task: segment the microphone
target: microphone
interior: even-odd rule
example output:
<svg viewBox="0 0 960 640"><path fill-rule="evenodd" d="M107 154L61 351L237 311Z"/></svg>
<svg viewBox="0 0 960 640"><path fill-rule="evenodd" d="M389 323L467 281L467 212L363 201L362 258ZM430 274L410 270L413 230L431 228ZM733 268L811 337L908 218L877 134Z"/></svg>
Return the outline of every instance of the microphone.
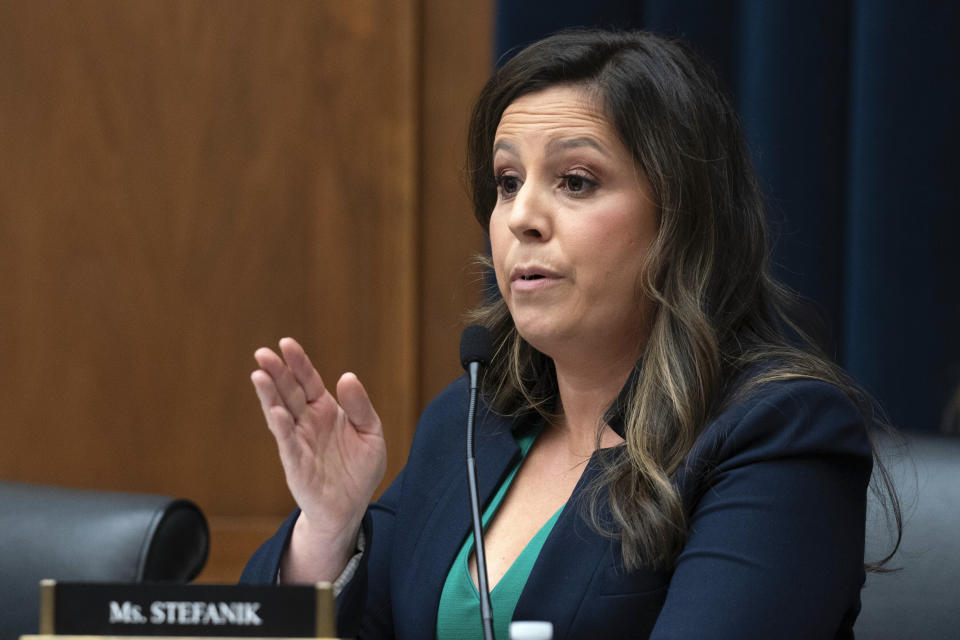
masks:
<svg viewBox="0 0 960 640"><path fill-rule="evenodd" d="M485 640L494 640L492 610L488 585L483 538L482 523L479 505L479 497L474 449L474 427L477 403L479 370L483 366L489 364L493 354L492 337L487 329L477 324L466 327L461 337L460 348L461 365L468 371L470 382L470 395L466 434L466 462L475 544L482 627Z"/></svg>
<svg viewBox="0 0 960 640"><path fill-rule="evenodd" d="M489 364L493 353L492 336L485 327L478 325L470 325L462 332L460 344L460 357L461 365L470 373L471 391L476 387L479 367Z"/></svg>

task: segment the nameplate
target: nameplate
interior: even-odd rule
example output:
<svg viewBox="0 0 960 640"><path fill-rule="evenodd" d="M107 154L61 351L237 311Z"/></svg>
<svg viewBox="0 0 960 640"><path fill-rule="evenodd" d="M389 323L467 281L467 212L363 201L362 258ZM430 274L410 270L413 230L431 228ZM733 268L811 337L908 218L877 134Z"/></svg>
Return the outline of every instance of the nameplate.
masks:
<svg viewBox="0 0 960 640"><path fill-rule="evenodd" d="M43 609L53 609L41 613L53 626L40 632L60 635L141 636L312 637L333 636L335 627L332 593L329 584L264 586L238 585L131 584L43 582Z"/></svg>

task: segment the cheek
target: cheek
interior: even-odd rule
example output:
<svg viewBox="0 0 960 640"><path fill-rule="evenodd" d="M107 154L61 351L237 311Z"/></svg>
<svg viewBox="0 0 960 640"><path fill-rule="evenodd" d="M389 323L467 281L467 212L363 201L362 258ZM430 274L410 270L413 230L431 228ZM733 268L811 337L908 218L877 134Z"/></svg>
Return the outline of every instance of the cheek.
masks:
<svg viewBox="0 0 960 640"><path fill-rule="evenodd" d="M629 227L612 226L609 231L598 232L598 228L587 230L579 237L574 249L579 257L579 262L585 267L581 275L581 283L585 285L585 292L593 304L607 308L634 305L637 301L642 268L649 244L635 232L623 231ZM613 230L620 229L619 233Z"/></svg>
<svg viewBox="0 0 960 640"><path fill-rule="evenodd" d="M504 262L509 245L510 232L506 227L502 220L502 216L497 216L496 209L490 219L489 228L489 236L491 247L491 257L493 261L497 283L502 296L506 294L504 287L506 280L507 274L503 273L505 266Z"/></svg>

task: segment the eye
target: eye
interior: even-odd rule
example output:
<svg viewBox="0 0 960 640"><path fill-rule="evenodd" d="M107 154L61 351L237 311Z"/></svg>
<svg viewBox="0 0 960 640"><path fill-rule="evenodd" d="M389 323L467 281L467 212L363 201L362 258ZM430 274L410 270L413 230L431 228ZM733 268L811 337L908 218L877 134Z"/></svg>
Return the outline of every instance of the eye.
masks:
<svg viewBox="0 0 960 640"><path fill-rule="evenodd" d="M520 190L521 182L517 176L511 175L500 175L496 177L497 190L502 197L508 197L516 194Z"/></svg>
<svg viewBox="0 0 960 640"><path fill-rule="evenodd" d="M561 187L571 194L576 195L584 195L588 193L597 186L596 182L580 174L573 173L560 176L561 183Z"/></svg>

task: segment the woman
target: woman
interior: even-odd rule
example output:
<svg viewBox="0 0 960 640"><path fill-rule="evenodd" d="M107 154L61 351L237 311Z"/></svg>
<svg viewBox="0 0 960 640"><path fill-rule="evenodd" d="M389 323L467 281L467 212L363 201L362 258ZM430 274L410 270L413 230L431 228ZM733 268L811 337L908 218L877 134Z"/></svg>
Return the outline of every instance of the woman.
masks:
<svg viewBox="0 0 960 640"><path fill-rule="evenodd" d="M863 553L866 492L872 461L865 400L836 368L817 353L786 315L788 295L769 275L763 210L737 119L712 70L684 46L649 34L586 31L559 34L527 47L491 77L472 114L468 160L476 217L489 232L499 297L472 315L493 331L496 353L484 379L477 442L490 585L498 637L505 638L509 619L553 621L556 638L851 638L864 576ZM356 376L344 374L333 398L297 343L284 338L279 355L261 348L253 379L299 509L255 555L243 576L246 581L338 581L340 634L374 638L457 638L479 633L476 577L462 457L466 386L461 378L423 412L405 469L376 505L366 506L383 473L385 455L380 422Z"/></svg>

